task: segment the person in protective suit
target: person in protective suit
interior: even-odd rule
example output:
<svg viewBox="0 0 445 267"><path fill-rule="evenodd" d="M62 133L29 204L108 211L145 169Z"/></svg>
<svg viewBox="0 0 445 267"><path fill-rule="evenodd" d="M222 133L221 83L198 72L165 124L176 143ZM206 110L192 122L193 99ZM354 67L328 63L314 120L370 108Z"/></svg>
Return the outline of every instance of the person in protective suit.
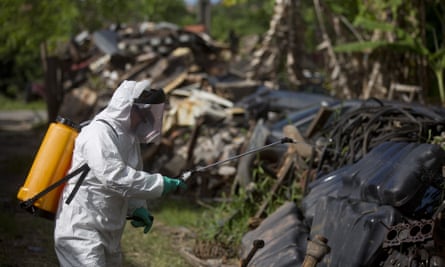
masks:
<svg viewBox="0 0 445 267"><path fill-rule="evenodd" d="M126 221L127 216L133 218L131 224L136 227L144 227L144 234L149 231L154 220L147 209L146 201L169 193L185 185L182 180L169 178L157 173L149 173L142 171L142 163L140 149L140 143L156 142L160 137L165 99L164 91L151 89L149 81L124 81L116 90L106 108L94 117L90 123L82 129L75 141L71 171L87 163L90 169L75 196L69 204L64 203L76 185L76 178L68 181L61 196L56 217L54 236L56 253L61 266L121 266L121 260L120 241Z"/></svg>

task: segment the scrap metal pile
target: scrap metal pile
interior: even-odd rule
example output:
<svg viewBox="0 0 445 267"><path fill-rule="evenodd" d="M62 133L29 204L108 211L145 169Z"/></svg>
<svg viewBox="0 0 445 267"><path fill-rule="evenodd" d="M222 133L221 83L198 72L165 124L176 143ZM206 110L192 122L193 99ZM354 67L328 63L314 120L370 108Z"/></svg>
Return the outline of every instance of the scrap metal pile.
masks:
<svg viewBox="0 0 445 267"><path fill-rule="evenodd" d="M259 227L249 232L243 237L242 258L249 258L249 266L432 266L445 266L443 229L444 221L443 184L445 160L445 153L443 144L444 110L397 103L380 103L355 108L340 116L324 129L326 135L323 140L315 179L309 186L300 206L293 202L287 202L262 222ZM264 242L263 248L257 250L254 256L248 256L258 241Z"/></svg>
<svg viewBox="0 0 445 267"><path fill-rule="evenodd" d="M390 141L424 143L433 142L432 137L441 135L444 130L444 110L440 108L419 106L413 103L408 104L385 102L373 99L368 101L362 108L348 112L339 117L336 124L331 126L324 130L330 141L326 146L322 160L329 159L328 163L330 171L336 170L344 165L354 163L360 159L374 148L384 142ZM368 103L373 100L376 103Z"/></svg>
<svg viewBox="0 0 445 267"><path fill-rule="evenodd" d="M275 142L284 137L291 138L295 143L284 143L264 151L191 175L188 193L201 199L215 199L235 194L240 187L252 194L256 193L257 176L253 170L260 167L273 181L268 197L259 207L251 222L252 231L245 235L239 257L245 259L242 266L296 266L304 262L307 245L320 245L322 253L314 260L322 266L422 266L445 266L445 259L441 256L443 241L442 169L445 164L445 153L442 148L445 123L444 109L370 99L342 101L326 95L304 92L266 85L258 80L247 80L232 70L225 46L217 44L204 34L191 32L173 25L144 23L133 26L122 26L93 33L82 33L69 44L65 60L69 67L65 69L64 87L66 92L60 115L81 122L89 119L106 105L114 89L125 79L151 79L155 88L163 88L169 96L169 106L165 114L163 140L160 144L143 147L143 155L146 169L177 177L187 170L225 160L243 152ZM286 197L296 187L303 192L301 207L289 196L289 202L269 215L266 208L274 197ZM248 255L252 245L256 244L257 253ZM419 265L408 265L415 261Z"/></svg>

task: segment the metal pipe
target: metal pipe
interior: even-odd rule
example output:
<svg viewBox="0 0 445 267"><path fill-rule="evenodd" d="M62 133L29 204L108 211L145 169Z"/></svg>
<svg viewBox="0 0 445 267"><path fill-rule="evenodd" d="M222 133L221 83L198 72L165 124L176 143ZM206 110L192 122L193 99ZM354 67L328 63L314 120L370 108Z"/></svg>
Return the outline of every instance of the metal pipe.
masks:
<svg viewBox="0 0 445 267"><path fill-rule="evenodd" d="M330 249L330 248L327 244L327 239L323 236L319 235L315 235L314 239L308 241L306 254L305 258L301 267L314 267L318 264L317 263L321 261L325 255L329 253Z"/></svg>
<svg viewBox="0 0 445 267"><path fill-rule="evenodd" d="M251 250L248 254L246 258L241 260L241 267L247 267L249 263L255 254L259 249L264 247L265 243L264 240L254 240L253 242L253 246Z"/></svg>
<svg viewBox="0 0 445 267"><path fill-rule="evenodd" d="M300 143L292 139L287 137L285 137L280 140L274 142L270 144L257 148L248 151L243 153L211 164L204 166L201 167L199 166L194 169L183 173L180 178L184 180L186 180L190 177L192 173L202 171L218 165L220 165L230 161L235 160L247 155L261 151L262 151L278 144L289 143L295 143L293 144Z"/></svg>

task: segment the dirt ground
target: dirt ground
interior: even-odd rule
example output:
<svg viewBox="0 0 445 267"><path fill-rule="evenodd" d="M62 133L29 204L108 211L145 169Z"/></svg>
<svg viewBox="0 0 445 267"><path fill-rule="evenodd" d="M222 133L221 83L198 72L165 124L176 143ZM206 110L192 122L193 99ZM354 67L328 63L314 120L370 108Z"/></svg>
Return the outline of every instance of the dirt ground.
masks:
<svg viewBox="0 0 445 267"><path fill-rule="evenodd" d="M28 213L22 210L18 206L19 202L16 197L17 192L24 182L40 143L46 130L46 124L34 128L27 122L12 119L19 119L13 117L10 121L0 116L0 126L7 124L8 127L0 127L0 189L0 227L0 266L4 267L9 266L57 266L57 262L53 248L52 234L53 222L39 217L35 217Z"/></svg>

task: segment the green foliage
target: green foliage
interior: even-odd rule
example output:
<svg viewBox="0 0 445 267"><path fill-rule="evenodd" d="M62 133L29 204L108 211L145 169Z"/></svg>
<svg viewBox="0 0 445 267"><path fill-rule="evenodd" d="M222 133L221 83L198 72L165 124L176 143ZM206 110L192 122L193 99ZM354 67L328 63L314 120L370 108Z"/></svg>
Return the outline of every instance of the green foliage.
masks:
<svg viewBox="0 0 445 267"><path fill-rule="evenodd" d="M135 23L143 21L152 21L157 22L162 21L166 21L182 25L182 23L188 21L190 15L186 8L184 1L180 0L141 0L137 1L115 0L84 0L82 1L76 1L76 8L82 13L76 26L76 31L88 30L92 31L106 27L111 24L116 23Z"/></svg>
<svg viewBox="0 0 445 267"><path fill-rule="evenodd" d="M46 43L50 54L76 34L84 30L92 31L106 27L113 23L131 23L145 20L156 21L167 21L175 23L191 23L192 17L187 10L185 4L182 0L141 0L137 1L115 0L77 0L73 1L57 0L1 0L0 5L0 22L2 26L0 30L0 63L2 80L0 82L0 89L12 91L16 94L30 81L42 79L43 73L40 56L40 44Z"/></svg>
<svg viewBox="0 0 445 267"><path fill-rule="evenodd" d="M445 137L443 136L433 136L432 138L427 141L433 144L436 144L440 146L441 146L441 148L445 150Z"/></svg>
<svg viewBox="0 0 445 267"><path fill-rule="evenodd" d="M286 185L284 183L276 193L272 196L270 190L276 180L268 175L261 167L255 167L252 174L253 180L256 181L254 190L248 192L241 188L237 194L233 195L224 202L205 212L203 218L198 226L202 231L200 237L203 240L207 240L221 244L225 247L236 249L240 245L241 239L245 233L249 230L249 221L256 213L265 200L268 204L264 213L268 215L272 213L286 201L299 201L302 196L300 188L297 184L293 183Z"/></svg>
<svg viewBox="0 0 445 267"><path fill-rule="evenodd" d="M2 82L9 84L16 84L17 87L23 88L27 80L31 80L42 75L39 51L40 44L47 41L52 49L58 41L64 39L71 26L74 22L77 12L71 1L57 0L28 1L24 0L5 0L0 2L0 23L2 26L0 29L0 61L4 64L9 61L2 71L2 76L7 79Z"/></svg>
<svg viewBox="0 0 445 267"><path fill-rule="evenodd" d="M5 0L0 2L0 21L2 25L0 29L0 33L3 43L0 47L0 56L4 57L12 51L17 51L26 56L33 50L38 47L44 41L56 41L64 38L74 22L77 12L73 5L68 2L61 0L41 1L9 0ZM16 62L20 65L26 62L26 57L23 61L22 57L18 57Z"/></svg>
<svg viewBox="0 0 445 267"><path fill-rule="evenodd" d="M445 69L445 44L443 38L443 32L445 29L445 21L443 18L443 12L445 9L445 5L437 2L424 3L428 16L425 21L420 21L418 6L410 2L404 2L401 0L378 0L374 1L359 2L358 8L359 12L354 19L354 25L360 29L362 35L367 37L367 41L352 42L335 45L334 51L342 53L362 53L371 54L378 51L387 51L393 53L411 55L425 58L429 67L433 72L436 77L437 83L442 103L445 103L445 93L443 73ZM381 39L373 40L369 37L377 31L394 34L395 40ZM442 35L437 33L442 31ZM422 29L423 22L425 24ZM423 36L421 32L425 33Z"/></svg>
<svg viewBox="0 0 445 267"><path fill-rule="evenodd" d="M226 41L230 30L234 30L237 35L242 36L254 34L262 34L266 32L269 27L269 23L273 13L273 5L274 1L268 0L259 0L255 1L251 0L247 0L227 5L220 3L213 7L212 12L211 30L212 36L216 39Z"/></svg>
<svg viewBox="0 0 445 267"><path fill-rule="evenodd" d="M165 199L159 207L151 209L150 212L152 212L155 217L155 220L159 220L169 226L173 227L177 227L181 226L183 227L192 228L196 227L197 218L202 214L203 208L191 202L175 200L171 199Z"/></svg>
<svg viewBox="0 0 445 267"><path fill-rule="evenodd" d="M351 20L357 15L359 8L360 4L355 0L345 0L341 1L331 0L326 0L322 2L324 3L327 7L328 5L330 10L337 15L341 15L345 17L349 20ZM313 3L313 1L312 0L307 3L309 5Z"/></svg>
<svg viewBox="0 0 445 267"><path fill-rule="evenodd" d="M165 21L178 24L179 25L194 24L194 17L187 9L184 3L184 1L180 0L144 0L143 14L144 14L146 20L155 21Z"/></svg>
<svg viewBox="0 0 445 267"><path fill-rule="evenodd" d="M235 247L239 245L243 234L248 230L248 220L254 213L254 211L251 198L245 191L241 190L238 195L233 198L229 201L221 203L203 214L203 218L199 221L198 228L202 230L199 239L206 240L223 244L228 247L233 246Z"/></svg>
<svg viewBox="0 0 445 267"><path fill-rule="evenodd" d="M356 16L355 15L354 25L359 26L365 26L365 30L367 25L362 23L364 22L369 23L373 20L376 27L381 27L381 22L388 20L397 21L399 14L400 8L405 8L410 11L416 10L410 5L406 3L404 4L402 0L376 0L374 1L368 1L364 2L360 1L358 3L358 12ZM367 24L372 27L366 29L373 31L372 25Z"/></svg>

